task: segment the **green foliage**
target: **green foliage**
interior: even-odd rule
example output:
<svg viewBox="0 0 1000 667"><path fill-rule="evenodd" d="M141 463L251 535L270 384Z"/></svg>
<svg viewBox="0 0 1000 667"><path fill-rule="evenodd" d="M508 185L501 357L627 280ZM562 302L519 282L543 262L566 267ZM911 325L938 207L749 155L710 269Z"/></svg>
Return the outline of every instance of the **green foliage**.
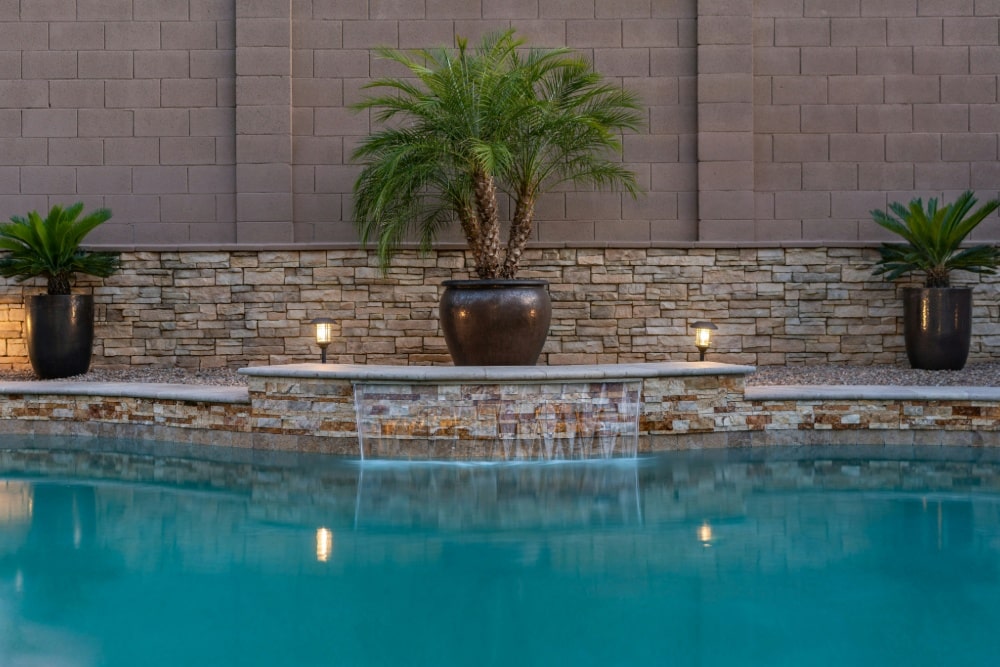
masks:
<svg viewBox="0 0 1000 667"><path fill-rule="evenodd" d="M69 294L72 277L76 272L105 278L119 269L119 256L115 253L84 251L79 247L85 236L100 224L111 218L111 210L100 208L80 218L84 203L78 203L66 208L54 205L44 219L34 210L25 217L13 216L10 222L0 224L0 249L7 252L0 260L0 275L22 281L39 276L47 278L47 294Z"/></svg>
<svg viewBox="0 0 1000 667"><path fill-rule="evenodd" d="M877 262L874 275L884 275L891 281L917 271L926 274L926 287L946 287L950 285L950 273L956 269L985 274L993 274L1000 263L1000 250L996 246L984 244L961 248L961 244L982 221L1000 206L1000 201L990 200L976 210L972 210L977 202L972 191L966 191L954 202L939 208L937 198L930 198L925 208L922 199L913 199L907 207L896 201L888 206L889 212L878 210L871 211L874 221L884 228L902 237L907 243L884 243L880 249L881 259Z"/></svg>
<svg viewBox="0 0 1000 667"><path fill-rule="evenodd" d="M634 195L639 191L633 173L610 158L621 151L620 132L638 129L642 117L635 95L603 81L587 62L565 49L523 51L512 30L487 36L472 52L461 38L456 49L420 50L409 55L390 49L379 49L380 55L405 67L412 77L379 79L366 86L382 92L355 105L358 110L369 110L382 128L365 139L352 156L364 166L354 188L354 217L363 242L376 241L380 261L385 269L404 240L415 237L425 252L442 229L458 220L469 244L480 278L513 277L520 254L530 234L535 201L543 192L563 182L621 188ZM500 248L497 191L508 194L514 203L510 236L505 254Z"/></svg>

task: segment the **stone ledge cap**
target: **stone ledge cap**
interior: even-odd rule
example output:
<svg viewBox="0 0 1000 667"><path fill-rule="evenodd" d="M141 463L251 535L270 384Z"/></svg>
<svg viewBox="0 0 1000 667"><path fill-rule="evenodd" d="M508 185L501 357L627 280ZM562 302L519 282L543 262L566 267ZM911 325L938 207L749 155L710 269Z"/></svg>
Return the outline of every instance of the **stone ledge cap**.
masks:
<svg viewBox="0 0 1000 667"><path fill-rule="evenodd" d="M756 401L799 401L822 400L901 400L924 401L1000 401L1000 387L958 386L908 386L886 385L772 385L746 387L745 399Z"/></svg>
<svg viewBox="0 0 1000 667"><path fill-rule="evenodd" d="M328 364L314 363L251 367L239 369L240 374L257 377L272 377L351 380L360 382L421 383L456 384L469 382L492 383L516 382L531 383L545 383L557 381L620 380L668 377L746 375L754 372L756 367L712 362L660 362L654 363L537 366L407 366L352 364Z"/></svg>

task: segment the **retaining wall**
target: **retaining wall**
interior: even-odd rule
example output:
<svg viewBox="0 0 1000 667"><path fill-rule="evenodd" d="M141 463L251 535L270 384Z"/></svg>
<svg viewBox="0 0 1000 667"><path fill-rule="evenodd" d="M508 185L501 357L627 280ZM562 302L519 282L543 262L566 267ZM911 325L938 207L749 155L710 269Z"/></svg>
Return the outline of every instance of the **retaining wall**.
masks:
<svg viewBox="0 0 1000 667"><path fill-rule="evenodd" d="M554 309L549 338L540 360L543 365L697 360L690 323L706 319L720 326L708 359L725 362L764 365L830 362L861 364L904 362L901 286L871 277L876 251L863 248L563 248L528 250L522 276L549 280ZM322 315L334 318L334 339L327 352L331 362L404 365L451 364L436 316L442 280L468 276L466 256L459 251L440 251L424 257L407 251L385 276L366 251L319 251L126 253L123 272L102 282L81 281L79 292L93 291L97 304L95 367L174 366L194 369L308 362L318 359L310 319ZM974 330L971 359L977 362L1000 358L1000 305L996 278L955 277L975 286ZM0 367L28 368L23 336L23 295L42 291L40 284L0 286Z"/></svg>
<svg viewBox="0 0 1000 667"><path fill-rule="evenodd" d="M455 375L454 370L310 364L248 370L250 389L83 383L0 383L0 434L59 434L174 441L198 446L223 446L256 450L264 458L271 450L359 456L354 384L358 382L385 382L394 377L424 386L421 396L433 402L448 401L467 386L498 415L503 413L504 396L493 397L482 391L484 385L581 381L589 372L592 383L642 379L643 401L638 421L639 451L837 444L937 446L1000 446L1000 391L996 388L887 387L746 387L744 374L753 369L709 363L539 368L534 379L494 376L439 382L442 373ZM493 433L477 432L482 422L473 410L436 433L428 430L410 433L399 430L366 444L365 456L381 458L508 459L513 454L538 459L545 450L536 425L545 405L539 402L533 416L504 423L498 419ZM586 434L573 411L553 410L542 415L553 438L561 446ZM603 409L618 410L614 396L593 396Z"/></svg>

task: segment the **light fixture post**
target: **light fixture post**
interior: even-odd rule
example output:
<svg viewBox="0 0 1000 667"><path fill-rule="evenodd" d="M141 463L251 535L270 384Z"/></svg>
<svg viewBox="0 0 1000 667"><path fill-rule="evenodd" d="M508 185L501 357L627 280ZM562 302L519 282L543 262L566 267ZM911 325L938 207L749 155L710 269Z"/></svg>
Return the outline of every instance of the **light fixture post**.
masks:
<svg viewBox="0 0 1000 667"><path fill-rule="evenodd" d="M315 325L315 334L316 342L321 350L321 363L327 363L327 347L332 340L332 326L335 320L325 317L317 317L310 323Z"/></svg>
<svg viewBox="0 0 1000 667"><path fill-rule="evenodd" d="M699 361L704 361L706 352L711 345L712 332L718 330L718 327L709 322L699 321L691 325L695 332L695 345L699 352Z"/></svg>

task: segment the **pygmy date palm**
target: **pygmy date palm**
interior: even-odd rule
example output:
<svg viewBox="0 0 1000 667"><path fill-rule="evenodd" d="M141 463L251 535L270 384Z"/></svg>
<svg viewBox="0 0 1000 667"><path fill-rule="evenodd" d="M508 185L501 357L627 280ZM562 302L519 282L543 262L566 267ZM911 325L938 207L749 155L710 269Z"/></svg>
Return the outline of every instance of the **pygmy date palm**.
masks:
<svg viewBox="0 0 1000 667"><path fill-rule="evenodd" d="M963 241L983 220L1000 206L998 200L990 200L976 210L972 210L977 202L972 191L966 191L954 202L939 208L937 198L930 198L925 209L922 199L913 199L907 207L897 202L889 204L889 212L878 210L871 211L874 221L884 228L902 237L907 243L884 243L879 249L881 257L874 270L875 275L884 275L891 280L916 272L926 274L926 287L950 287L950 273L956 269L985 274L993 274L1000 263L1000 249L992 245L984 244L960 248Z"/></svg>
<svg viewBox="0 0 1000 667"><path fill-rule="evenodd" d="M119 257L116 253L84 251L79 247L85 236L100 224L111 218L111 211L103 208L95 210L79 219L84 203L78 203L66 208L54 205L44 219L34 210L25 217L13 216L10 222L0 224L0 250L8 252L0 260L0 276L16 278L19 282L39 276L47 278L47 293L51 295L69 295L73 276L76 272L106 278L119 268Z"/></svg>
<svg viewBox="0 0 1000 667"><path fill-rule="evenodd" d="M380 55L406 67L413 79L379 79L366 87L383 89L385 94L365 99L355 108L374 110L373 119L384 127L363 140L352 157L364 166L354 186L355 220L364 243L375 238L381 264L386 267L404 240L415 234L423 250L429 249L438 232L457 218L468 243L478 278L514 278L532 230L535 205L542 193L563 182L623 189L634 196L639 191L633 173L610 157L621 151L620 133L638 128L642 118L636 96L618 86L605 83L589 64L566 49L520 51L521 43L511 31L487 36L472 52L461 38L456 49L417 50L412 56L390 49L379 49ZM501 248L498 192L507 193L514 203L507 243Z"/></svg>

